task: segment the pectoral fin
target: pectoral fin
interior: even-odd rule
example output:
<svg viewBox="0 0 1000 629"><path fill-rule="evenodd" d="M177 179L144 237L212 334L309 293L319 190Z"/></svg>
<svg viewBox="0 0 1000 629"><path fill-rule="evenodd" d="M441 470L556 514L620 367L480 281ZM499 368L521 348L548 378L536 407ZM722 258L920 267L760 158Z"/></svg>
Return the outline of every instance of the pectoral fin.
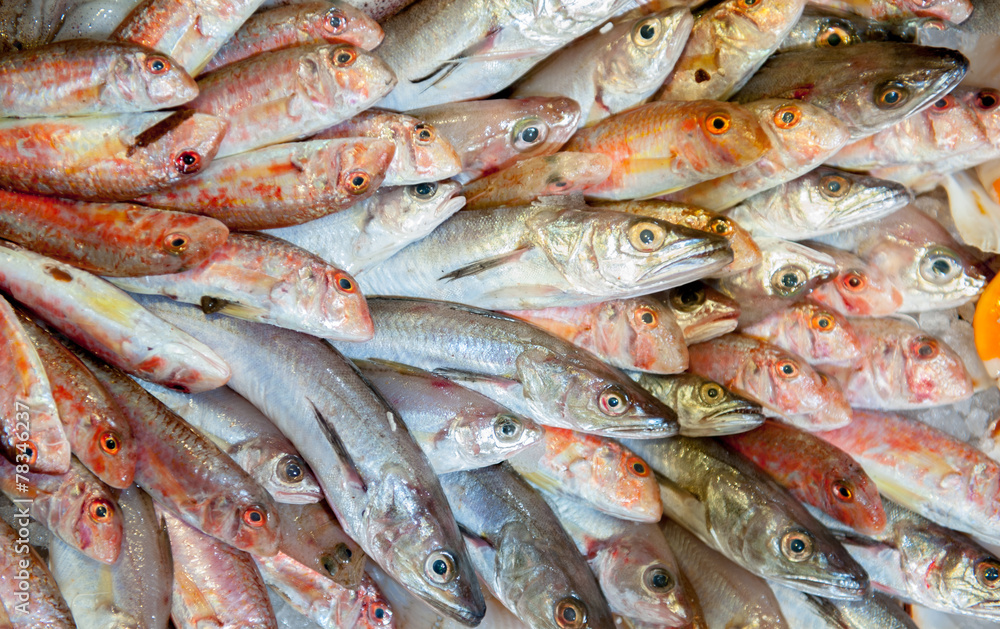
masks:
<svg viewBox="0 0 1000 629"><path fill-rule="evenodd" d="M440 277L440 281L446 279L450 281L464 277L473 276L504 264L518 260L521 256L532 249L532 246L525 246L510 252L477 261L468 265L452 271Z"/></svg>

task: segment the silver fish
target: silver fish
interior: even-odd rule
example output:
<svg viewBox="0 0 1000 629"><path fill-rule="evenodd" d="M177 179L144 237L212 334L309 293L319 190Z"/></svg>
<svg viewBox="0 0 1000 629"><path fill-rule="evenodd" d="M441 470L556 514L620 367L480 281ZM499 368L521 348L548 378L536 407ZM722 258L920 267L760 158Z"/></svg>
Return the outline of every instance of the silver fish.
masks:
<svg viewBox="0 0 1000 629"><path fill-rule="evenodd" d="M763 423L765 419L760 405L736 394L714 381L692 373L672 375L657 375L633 372L630 377L677 413L680 426L679 434L691 437L706 437L746 432Z"/></svg>
<svg viewBox="0 0 1000 629"><path fill-rule="evenodd" d="M880 592L874 592L867 598L859 602L828 599L802 592L777 584L772 584L773 591L779 602L783 613L796 629L838 629L842 628L855 629L918 629L916 625L899 604L890 597Z"/></svg>

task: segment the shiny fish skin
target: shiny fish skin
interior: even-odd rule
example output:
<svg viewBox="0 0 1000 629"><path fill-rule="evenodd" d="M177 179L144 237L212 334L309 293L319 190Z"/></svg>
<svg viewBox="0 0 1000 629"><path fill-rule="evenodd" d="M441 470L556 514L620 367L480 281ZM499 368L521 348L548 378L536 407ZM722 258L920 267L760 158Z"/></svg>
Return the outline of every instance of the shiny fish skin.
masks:
<svg viewBox="0 0 1000 629"><path fill-rule="evenodd" d="M589 197L613 200L651 197L667 193L738 170L760 158L770 146L770 141L750 111L736 104L705 100L684 102L659 101L630 109L577 132L564 148L570 151L602 153L612 158L612 175L602 184L594 186L586 192Z"/></svg>
<svg viewBox="0 0 1000 629"><path fill-rule="evenodd" d="M48 324L104 360L136 376L183 391L200 392L224 385L230 376L229 368L212 350L189 335L149 313L124 292L110 284L83 271L30 252L16 245L0 245L0 288L30 309ZM142 335L142 342L136 342L137 334Z"/></svg>
<svg viewBox="0 0 1000 629"><path fill-rule="evenodd" d="M258 12L248 18L214 55L202 71L208 73L227 65L266 51L308 44L344 42L368 51L374 49L382 41L383 33L377 22L346 2L320 1L294 4Z"/></svg>
<svg viewBox="0 0 1000 629"><path fill-rule="evenodd" d="M561 629L569 620L579 627L597 629L612 626L611 612L594 576L573 542L561 527L557 518L541 496L504 463L493 467L441 475L441 482L458 520L467 532L466 538L477 571L494 594L525 623L540 629Z"/></svg>
<svg viewBox="0 0 1000 629"><path fill-rule="evenodd" d="M467 197L466 209L473 210L486 209L506 205L520 205L527 204L543 196L558 195L569 195L580 192L607 179L611 172L611 160L606 155L590 153L560 152L552 155L530 157L514 164L503 170L484 177L463 186L462 193Z"/></svg>
<svg viewBox="0 0 1000 629"><path fill-rule="evenodd" d="M835 627L846 627L850 629L918 629L914 622L893 598L876 591L863 601L853 602L835 600L795 591L791 588L772 583L772 588L784 614L797 629L829 629Z"/></svg>
<svg viewBox="0 0 1000 629"><path fill-rule="evenodd" d="M207 312L217 312L244 319L266 323L334 340L361 341L370 339L374 334L365 299L353 278L308 252L272 236L250 233L233 235L200 266L179 274L111 279L120 288L136 293L165 295L177 301L199 305Z"/></svg>
<svg viewBox="0 0 1000 629"><path fill-rule="evenodd" d="M774 312L758 322L742 328L741 333L766 341L803 358L810 364L851 364L862 357L862 344L846 317L808 300L795 303Z"/></svg>
<svg viewBox="0 0 1000 629"><path fill-rule="evenodd" d="M123 201L175 184L208 165L215 155L227 129L226 121L215 117L184 112L158 112L72 118L32 119L0 119L0 185L15 191L98 201Z"/></svg>
<svg viewBox="0 0 1000 629"><path fill-rule="evenodd" d="M76 116L94 114L134 113L176 107L197 97L198 89L193 79L171 59L142 46L128 43L72 40L52 44L0 57L0 117Z"/></svg>
<svg viewBox="0 0 1000 629"><path fill-rule="evenodd" d="M878 317L894 314L903 304L903 295L887 274L881 269L848 252L813 241L803 243L812 249L831 256L835 261L838 273L828 281L814 288L809 294L809 299L852 317Z"/></svg>
<svg viewBox="0 0 1000 629"><path fill-rule="evenodd" d="M760 405L730 391L713 381L693 373L683 373L674 375L631 374L634 380L668 406L678 412L679 434L691 437L705 437L739 433L751 430L765 421Z"/></svg>
<svg viewBox="0 0 1000 629"><path fill-rule="evenodd" d="M429 370L444 370L465 387L483 380L488 392L474 387L505 406L542 424L578 429L611 436L627 435L645 439L676 434L674 414L627 378L592 355L529 324L504 315L453 303L404 298L373 298L368 300L375 327L374 340L363 343L337 343L337 348L351 358L392 360Z"/></svg>
<svg viewBox="0 0 1000 629"><path fill-rule="evenodd" d="M359 545L346 534L327 504L319 503L311 505L278 505L281 522L281 533L280 552L345 588L356 588L361 584L367 563L365 554Z"/></svg>
<svg viewBox="0 0 1000 629"><path fill-rule="evenodd" d="M18 243L37 253L54 258L95 274L107 276L136 276L179 272L199 264L224 242L229 233L225 225L213 219L176 212L152 209L130 204L114 204L79 202L0 190L0 237Z"/></svg>
<svg viewBox="0 0 1000 629"><path fill-rule="evenodd" d="M815 5L810 3L805 8L798 21L778 47L778 52L800 49L846 46L869 41L899 41L909 43L920 43L920 36L922 29L936 28L942 22L933 18L919 18L884 20L868 19L858 15Z"/></svg>
<svg viewBox="0 0 1000 629"><path fill-rule="evenodd" d="M228 120L229 128L219 147L218 156L222 157L311 135L340 122L366 109L396 84L393 74L378 57L346 44L299 46L281 50L265 52L221 68L199 80L199 97L184 106Z"/></svg>
<svg viewBox="0 0 1000 629"><path fill-rule="evenodd" d="M671 309L684 335L685 341L689 346L734 331L737 327L740 314L740 308L737 302L701 282L693 282L662 293L657 293L652 296Z"/></svg>
<svg viewBox="0 0 1000 629"><path fill-rule="evenodd" d="M538 442L543 436L543 429L529 418L517 415L488 398L433 373L405 365L381 362L354 361L359 370L392 407L398 410L409 431L424 452L436 474L485 467L501 462Z"/></svg>
<svg viewBox="0 0 1000 629"><path fill-rule="evenodd" d="M9 618L15 627L36 627L40 629L74 629L76 625L59 586L43 559L35 549L20 539L17 531L5 522L0 522L0 547L4 548L0 556L0 598ZM27 581L31 598L26 600L23 590L19 601L18 595L18 574L24 561L28 563L27 569L29 574Z"/></svg>
<svg viewBox="0 0 1000 629"><path fill-rule="evenodd" d="M786 52L772 57L733 98L737 102L744 103L765 98L791 98L802 100L827 110L848 125L852 139L860 139L888 127L937 99L956 85L965 74L970 61L956 51L892 42L878 42L831 49L815 49ZM896 100L882 103L883 98Z"/></svg>
<svg viewBox="0 0 1000 629"><path fill-rule="evenodd" d="M383 139L357 139L298 142L267 147L216 160L210 166L181 184L137 199L141 203L157 207L195 213L215 218L234 230L272 229L303 223L346 208L372 195L382 182L395 150L393 145Z"/></svg>
<svg viewBox="0 0 1000 629"><path fill-rule="evenodd" d="M886 517L876 485L859 464L843 451L817 436L770 419L759 427L746 433L722 438L723 443L752 461L803 503L810 504L865 535L877 535L885 529Z"/></svg>
<svg viewBox="0 0 1000 629"><path fill-rule="evenodd" d="M144 303L158 314L205 338L235 366L231 387L260 409L292 442L315 473L327 499L346 530L374 561L385 567L432 606L453 617L475 623L486 611L456 524L428 462L404 427L397 423L396 414L341 354L319 339L276 327L217 316L208 317L198 309L159 298L145 298ZM423 567L435 552L447 552L452 559L454 577L444 585L429 580ZM289 361L275 370L275 356Z"/></svg>
<svg viewBox="0 0 1000 629"><path fill-rule="evenodd" d="M446 181L438 183L423 183L403 187L381 188L372 196L346 209L300 225L265 232L312 252L333 265L355 274L377 265L411 243L423 238L464 205L466 197L460 196L461 186L455 182Z"/></svg>
<svg viewBox="0 0 1000 629"><path fill-rule="evenodd" d="M548 57L517 84L512 95L517 98L528 96L564 96L574 99L581 107L580 126L585 126L642 103L654 94L670 73L681 54L695 21L686 8L674 8L636 17L632 16L615 21L613 28L594 31Z"/></svg>
<svg viewBox="0 0 1000 629"><path fill-rule="evenodd" d="M948 0L941 2L924 3L919 0L815 0L815 4L852 12L867 18L883 20L888 18L918 16L935 17L957 24L966 21L973 9L971 0Z"/></svg>
<svg viewBox="0 0 1000 629"><path fill-rule="evenodd" d="M654 470L660 474L660 488L665 513L703 541L752 573L822 596L857 600L866 596L870 588L867 575L825 528L789 493L748 460L712 440L676 437L654 441L628 440L624 443L646 459Z"/></svg>

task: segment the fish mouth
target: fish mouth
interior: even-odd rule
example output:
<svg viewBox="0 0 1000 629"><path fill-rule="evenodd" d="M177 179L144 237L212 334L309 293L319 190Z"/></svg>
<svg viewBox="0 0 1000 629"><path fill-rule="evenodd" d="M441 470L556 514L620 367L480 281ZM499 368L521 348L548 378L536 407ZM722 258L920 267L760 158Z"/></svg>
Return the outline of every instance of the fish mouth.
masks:
<svg viewBox="0 0 1000 629"><path fill-rule="evenodd" d="M865 182L872 187L867 190L867 194L859 195L855 202L840 209L841 216L850 216L858 221L865 221L889 214L910 203L913 197L907 188L901 184L895 184L886 180L880 180L873 177L871 182ZM837 228L840 229L850 225L845 225Z"/></svg>
<svg viewBox="0 0 1000 629"><path fill-rule="evenodd" d="M603 436L613 438L656 439L676 436L679 432L679 424L677 419L660 416L643 418L643 424L630 424L617 426L599 427L591 427L588 431Z"/></svg>
<svg viewBox="0 0 1000 629"><path fill-rule="evenodd" d="M841 575L828 575L829 580L822 580L803 575L789 575L773 579L795 589L826 598L857 601L862 600L871 593L871 585L867 577L845 574Z"/></svg>
<svg viewBox="0 0 1000 629"><path fill-rule="evenodd" d="M759 426L765 421L765 417L761 411L760 407L747 403L741 403L739 407L714 413L705 417L702 423L708 426L714 424L720 424L718 432L713 431L714 435L734 434L748 431Z"/></svg>
<svg viewBox="0 0 1000 629"><path fill-rule="evenodd" d="M685 341L689 344L694 344L708 340L734 331L738 326L739 312L724 313L715 319L701 323L688 329L685 335Z"/></svg>
<svg viewBox="0 0 1000 629"><path fill-rule="evenodd" d="M704 235L695 237L684 238L669 246L669 253L661 263L646 271L636 278L636 284L644 286L654 284L661 290L685 284L721 270L733 262L734 255L726 239L719 237Z"/></svg>

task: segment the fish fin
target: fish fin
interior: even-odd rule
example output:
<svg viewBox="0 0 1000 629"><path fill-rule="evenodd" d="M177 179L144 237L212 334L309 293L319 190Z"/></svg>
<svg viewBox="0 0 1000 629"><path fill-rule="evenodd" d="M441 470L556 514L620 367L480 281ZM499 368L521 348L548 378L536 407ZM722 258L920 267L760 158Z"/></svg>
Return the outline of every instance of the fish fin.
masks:
<svg viewBox="0 0 1000 629"><path fill-rule="evenodd" d="M195 583L185 572L174 572L175 593L180 593L186 611L190 616L189 621L191 626L204 627L223 627L223 624L212 606Z"/></svg>
<svg viewBox="0 0 1000 629"><path fill-rule="evenodd" d="M544 492L560 492L560 487L557 481L549 475L536 471L525 472L519 469L518 474L538 489Z"/></svg>
<svg viewBox="0 0 1000 629"><path fill-rule="evenodd" d="M479 260L470 264L452 271L440 277L439 280L444 280L446 279L450 281L464 277L476 275L503 264L517 260L525 253L534 247L529 245L520 247L513 251L496 256Z"/></svg>
<svg viewBox="0 0 1000 629"><path fill-rule="evenodd" d="M713 537L707 527L707 515L702 501L667 478L654 471L659 487L664 513L674 520L682 525L704 541Z"/></svg>
<svg viewBox="0 0 1000 629"><path fill-rule="evenodd" d="M398 372L405 375L426 376L428 371L404 363L378 358L370 358L363 360L352 360L356 365L360 363L369 363L377 366L381 366Z"/></svg>
<svg viewBox="0 0 1000 629"><path fill-rule="evenodd" d="M322 432L326 435L329 442L336 453L340 464L344 471L349 484L359 487L362 493L367 493L367 485L361 477L354 462L332 424L326 420L322 413L311 400L308 400L314 411L315 417Z"/></svg>
<svg viewBox="0 0 1000 629"><path fill-rule="evenodd" d="M422 91L429 89L444 80L454 72L464 63L472 61L484 61L493 60L487 52L495 43L503 29L502 27L494 26L484 33L483 37L456 55L439 65L426 75L410 80L412 84L416 85L426 83ZM494 57L505 58L502 56L494 55Z"/></svg>
<svg viewBox="0 0 1000 629"><path fill-rule="evenodd" d="M838 541L845 545L868 548L877 548L881 547L888 548L895 548L893 544L874 539L852 531L833 530L831 533Z"/></svg>
<svg viewBox="0 0 1000 629"><path fill-rule="evenodd" d="M503 389L519 385L520 383L512 379L492 375L449 368L438 368L433 370L433 373L454 381L467 384L471 386L479 384L489 387L499 387Z"/></svg>
<svg viewBox="0 0 1000 629"><path fill-rule="evenodd" d="M208 296L203 296L200 301L200 307L205 314L220 313L234 317L249 320L259 320L268 314L267 310L263 308L259 308L219 298Z"/></svg>
<svg viewBox="0 0 1000 629"><path fill-rule="evenodd" d="M849 629L856 625L844 618L842 613L833 602L827 599L807 593L802 593L806 600L808 605L815 609L818 615L822 618L826 620L830 627Z"/></svg>

